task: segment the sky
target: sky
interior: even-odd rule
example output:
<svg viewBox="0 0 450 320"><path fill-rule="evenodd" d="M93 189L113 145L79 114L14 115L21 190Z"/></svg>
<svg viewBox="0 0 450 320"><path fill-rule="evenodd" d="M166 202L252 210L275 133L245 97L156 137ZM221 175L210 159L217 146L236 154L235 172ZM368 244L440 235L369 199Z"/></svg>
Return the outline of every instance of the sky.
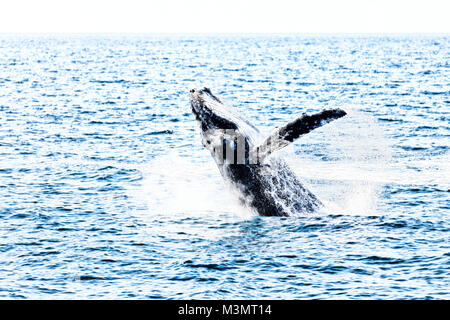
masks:
<svg viewBox="0 0 450 320"><path fill-rule="evenodd" d="M79 33L264 33L450 33L450 0L445 0L312 0L308 1L282 0L261 0L257 1L245 0L165 0L161 1L143 0L25 0L1 0L0 5L0 33L58 33L62 32Z"/></svg>

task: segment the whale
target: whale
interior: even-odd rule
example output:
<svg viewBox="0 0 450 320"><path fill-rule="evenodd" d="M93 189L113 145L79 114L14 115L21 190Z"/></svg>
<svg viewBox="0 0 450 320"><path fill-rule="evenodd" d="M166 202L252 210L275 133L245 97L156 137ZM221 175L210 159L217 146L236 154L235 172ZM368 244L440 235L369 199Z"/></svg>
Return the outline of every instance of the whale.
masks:
<svg viewBox="0 0 450 320"><path fill-rule="evenodd" d="M235 109L224 104L220 98L213 94L208 87L190 89L190 103L191 109L200 128L201 141L204 147L210 151L226 184L236 193L240 203L261 216L291 216L297 214L314 213L324 208L323 202L306 187L292 170L282 156L275 153L307 133L332 121L344 117L347 113L340 108L326 109L313 114L302 113L286 124L276 127L268 136L264 136L260 130Z"/></svg>

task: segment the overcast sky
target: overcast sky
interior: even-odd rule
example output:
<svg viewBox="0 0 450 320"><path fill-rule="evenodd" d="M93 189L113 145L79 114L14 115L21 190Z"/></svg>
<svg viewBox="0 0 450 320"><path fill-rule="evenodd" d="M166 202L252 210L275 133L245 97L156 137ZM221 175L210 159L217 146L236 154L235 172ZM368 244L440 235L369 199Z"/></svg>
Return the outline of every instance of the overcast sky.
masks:
<svg viewBox="0 0 450 320"><path fill-rule="evenodd" d="M396 33L413 32L426 33L431 32L450 33L450 0L370 0L312 0L308 1L280 0L261 0L257 1L243 0L175 0L153 1L125 0L121 1L107 0L0 0L0 32L18 32L22 33L35 32L53 33L62 32L89 33L93 32L176 33L209 33L213 32L224 33L337 33L341 32L360 33Z"/></svg>

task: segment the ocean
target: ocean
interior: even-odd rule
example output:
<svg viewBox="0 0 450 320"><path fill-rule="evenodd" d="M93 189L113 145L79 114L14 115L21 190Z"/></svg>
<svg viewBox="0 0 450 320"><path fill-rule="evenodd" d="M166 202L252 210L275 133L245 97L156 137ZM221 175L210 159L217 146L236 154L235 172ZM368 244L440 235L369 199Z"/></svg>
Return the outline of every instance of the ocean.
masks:
<svg viewBox="0 0 450 320"><path fill-rule="evenodd" d="M446 35L81 35L5 35L0 35L0 299L450 299L450 37ZM343 108L349 115L304 136L275 156L284 157L303 183L326 204L326 212L279 217L260 217L238 203L236 195L227 188L210 154L201 144L200 131L189 106L189 89L205 86L267 134L304 112L313 113L325 108Z"/></svg>

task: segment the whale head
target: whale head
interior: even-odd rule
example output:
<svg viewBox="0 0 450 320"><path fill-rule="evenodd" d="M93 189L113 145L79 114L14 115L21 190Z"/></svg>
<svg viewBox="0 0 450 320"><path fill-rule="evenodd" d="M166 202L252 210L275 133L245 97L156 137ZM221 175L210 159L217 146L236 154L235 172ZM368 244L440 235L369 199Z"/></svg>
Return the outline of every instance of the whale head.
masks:
<svg viewBox="0 0 450 320"><path fill-rule="evenodd" d="M260 134L257 128L240 115L237 111L223 104L221 100L213 94L209 88L203 87L204 88L190 90L190 102L192 111L200 125L203 145L210 150L213 155L218 161L222 162L223 158L218 160L217 151L222 149L222 144L225 143L233 150L238 149L237 143L243 145L239 149L249 148L257 139ZM219 159L222 155L220 152Z"/></svg>
<svg viewBox="0 0 450 320"><path fill-rule="evenodd" d="M204 87L200 89L190 89L190 98L191 108L198 121L200 122L202 131L222 129L226 129L237 130L237 123L236 115L227 107L213 94L209 88Z"/></svg>
<svg viewBox="0 0 450 320"><path fill-rule="evenodd" d="M252 140L259 135L259 130L240 114L235 110L225 105L219 98L212 94L211 89L204 87L200 89L190 89L190 97L191 109L194 114L201 125L202 131L213 130L234 130L238 131L243 135Z"/></svg>
<svg viewBox="0 0 450 320"><path fill-rule="evenodd" d="M235 110L223 104L221 100L213 94L209 88L204 87L200 89L190 89L190 97L191 109L196 118L199 123L203 134L209 131L209 132L219 130L233 130L237 133L243 136L251 142L253 142L259 138L259 130L240 114Z"/></svg>

